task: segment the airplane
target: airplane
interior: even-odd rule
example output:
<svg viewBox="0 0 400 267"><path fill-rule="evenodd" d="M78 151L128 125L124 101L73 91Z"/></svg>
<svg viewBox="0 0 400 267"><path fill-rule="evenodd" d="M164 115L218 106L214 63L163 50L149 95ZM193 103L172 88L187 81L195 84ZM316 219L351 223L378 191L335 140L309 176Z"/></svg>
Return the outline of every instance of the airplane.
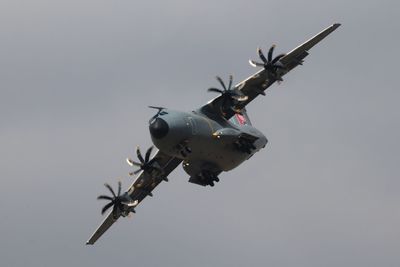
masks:
<svg viewBox="0 0 400 267"><path fill-rule="evenodd" d="M222 172L227 172L237 167L246 160L250 159L254 154L266 146L268 140L260 131L253 127L250 119L246 111L246 106L259 95L265 95L264 91L274 83L283 81L282 77L294 68L302 64L310 49L339 27L339 22L330 26L288 53L273 57L275 45L271 46L266 56L259 47L257 51L260 61L249 60L250 65L262 68L248 78L233 86L233 77L229 75L229 82L225 83L221 78L217 77L220 88L211 87L207 91L220 94L201 107L190 112L179 111L166 108L149 106L158 111L149 119L149 129L152 141L158 150L152 157L153 146L149 148L143 156L138 146L136 150L138 161L127 158L127 164L138 169L128 174L138 176L125 192L121 193L121 182L118 182L118 189L116 193L109 184L104 184L112 196L100 195L98 199L110 201L103 207L101 213L104 214L108 209L112 208L104 220L86 243L88 245L92 245L121 217L125 217L135 212L135 208L148 196L152 196L155 188L163 181L168 181L168 175L181 163L184 170L190 176L189 182L203 186L213 186L220 181L219 176Z"/></svg>

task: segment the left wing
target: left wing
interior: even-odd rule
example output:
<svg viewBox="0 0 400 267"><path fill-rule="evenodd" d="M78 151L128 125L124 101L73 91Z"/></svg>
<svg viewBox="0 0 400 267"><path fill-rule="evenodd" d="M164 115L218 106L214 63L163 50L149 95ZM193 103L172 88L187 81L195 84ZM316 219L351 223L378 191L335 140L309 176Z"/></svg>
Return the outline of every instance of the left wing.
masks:
<svg viewBox="0 0 400 267"><path fill-rule="evenodd" d="M339 27L341 25L337 23L328 27L307 41L281 57L278 62L281 66L278 71L279 77L282 77L298 65L302 65L304 58L309 54L308 51L314 46ZM244 108L249 103L260 94L266 94L263 92L279 79L269 74L267 70L263 68L253 75L239 83L234 88L234 90L238 90L242 95L246 96L247 100L239 102L235 105L235 109L240 110ZM217 112L223 97L219 96L211 101L201 108L201 111L207 115L212 116L219 113ZM222 113L225 119L229 119L235 114L235 110L225 110L227 111Z"/></svg>
<svg viewBox="0 0 400 267"><path fill-rule="evenodd" d="M160 151L159 151L153 156L152 161L160 168L161 172L154 171L148 172L143 171L139 174L138 178L134 181L127 191L128 195L134 201L138 201L135 203L135 207L148 195L152 196L152 192L155 187L163 180L167 181L167 176L180 164L182 160L167 155ZM112 211L111 211L97 229L86 243L88 245L92 245L110 228L113 223L117 221L121 214L115 217Z"/></svg>

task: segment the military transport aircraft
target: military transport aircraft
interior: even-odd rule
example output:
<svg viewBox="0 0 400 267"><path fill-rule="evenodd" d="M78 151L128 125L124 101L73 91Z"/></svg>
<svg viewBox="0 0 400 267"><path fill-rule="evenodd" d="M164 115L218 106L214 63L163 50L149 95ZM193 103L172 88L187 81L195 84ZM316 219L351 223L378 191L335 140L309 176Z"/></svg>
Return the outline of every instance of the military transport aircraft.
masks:
<svg viewBox="0 0 400 267"><path fill-rule="evenodd" d="M222 172L232 170L253 155L267 144L267 139L260 131L253 127L246 111L246 105L259 95L265 95L265 90L275 82L283 82L282 77L298 65L302 65L304 59L311 48L340 26L340 24L333 24L318 34L288 53L273 57L274 45L269 49L266 57L260 48L256 50L261 61L249 61L252 66L261 68L258 72L232 87L232 75L226 85L220 77L216 77L221 88L208 88L209 92L219 93L219 96L213 99L203 106L191 112L183 112L160 107L149 106L159 111L149 120L149 127L151 138L158 151L151 157L152 147L148 148L144 157L138 147L136 151L138 162L128 158L126 163L138 169L129 174L138 176L125 193L121 191L121 182L116 193L109 184L105 184L112 195L101 195L97 198L110 201L103 208L101 212L103 214L112 207L110 212L86 244L94 244L112 224L122 217L129 216L146 196L151 196L155 187L163 181L168 181L168 176L181 162L184 170L190 175L189 182L204 186L212 186L219 181L218 175Z"/></svg>

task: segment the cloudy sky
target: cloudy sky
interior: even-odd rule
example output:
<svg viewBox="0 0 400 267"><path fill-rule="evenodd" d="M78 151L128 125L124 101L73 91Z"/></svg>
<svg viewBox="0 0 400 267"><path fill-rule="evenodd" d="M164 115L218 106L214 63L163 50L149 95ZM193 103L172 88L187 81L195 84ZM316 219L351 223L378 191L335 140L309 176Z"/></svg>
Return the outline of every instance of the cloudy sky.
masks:
<svg viewBox="0 0 400 267"><path fill-rule="evenodd" d="M226 1L48 0L0 0L0 178L0 266L7 266L140 266L238 266L311 267L315 266L390 267L400 265L400 142L398 70L400 40L398 23L400 4L393 0L372 1L316 0L294 1ZM255 100L248 109L254 125L265 133L270 142L267 147L237 169L221 175L221 182L214 188L205 188L188 183L188 177L180 167L154 193L154 197L145 200L131 219L120 220L91 248L84 243L102 220L100 209L104 203L96 200L97 194L106 193L103 182L115 185L120 177L126 187L133 181L126 175L130 170L123 159L133 154L136 145L146 148L151 145L146 120L155 113L146 105L160 105L182 110L190 110L201 105L214 96L206 92L206 88L217 85L214 76L233 74L237 83L256 71L246 61L256 57L256 47L277 44L277 52L287 52L335 21L343 25L312 50L304 65L292 71L281 85L272 86L265 97Z"/></svg>

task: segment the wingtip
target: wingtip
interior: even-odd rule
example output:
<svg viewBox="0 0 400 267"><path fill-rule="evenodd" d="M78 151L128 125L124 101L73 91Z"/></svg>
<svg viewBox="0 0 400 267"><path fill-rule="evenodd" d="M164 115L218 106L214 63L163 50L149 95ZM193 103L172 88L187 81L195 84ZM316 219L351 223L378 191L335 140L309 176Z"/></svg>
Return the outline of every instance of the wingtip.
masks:
<svg viewBox="0 0 400 267"><path fill-rule="evenodd" d="M337 27L341 26L341 23L335 23L332 25L334 28L334 29L339 28Z"/></svg>

